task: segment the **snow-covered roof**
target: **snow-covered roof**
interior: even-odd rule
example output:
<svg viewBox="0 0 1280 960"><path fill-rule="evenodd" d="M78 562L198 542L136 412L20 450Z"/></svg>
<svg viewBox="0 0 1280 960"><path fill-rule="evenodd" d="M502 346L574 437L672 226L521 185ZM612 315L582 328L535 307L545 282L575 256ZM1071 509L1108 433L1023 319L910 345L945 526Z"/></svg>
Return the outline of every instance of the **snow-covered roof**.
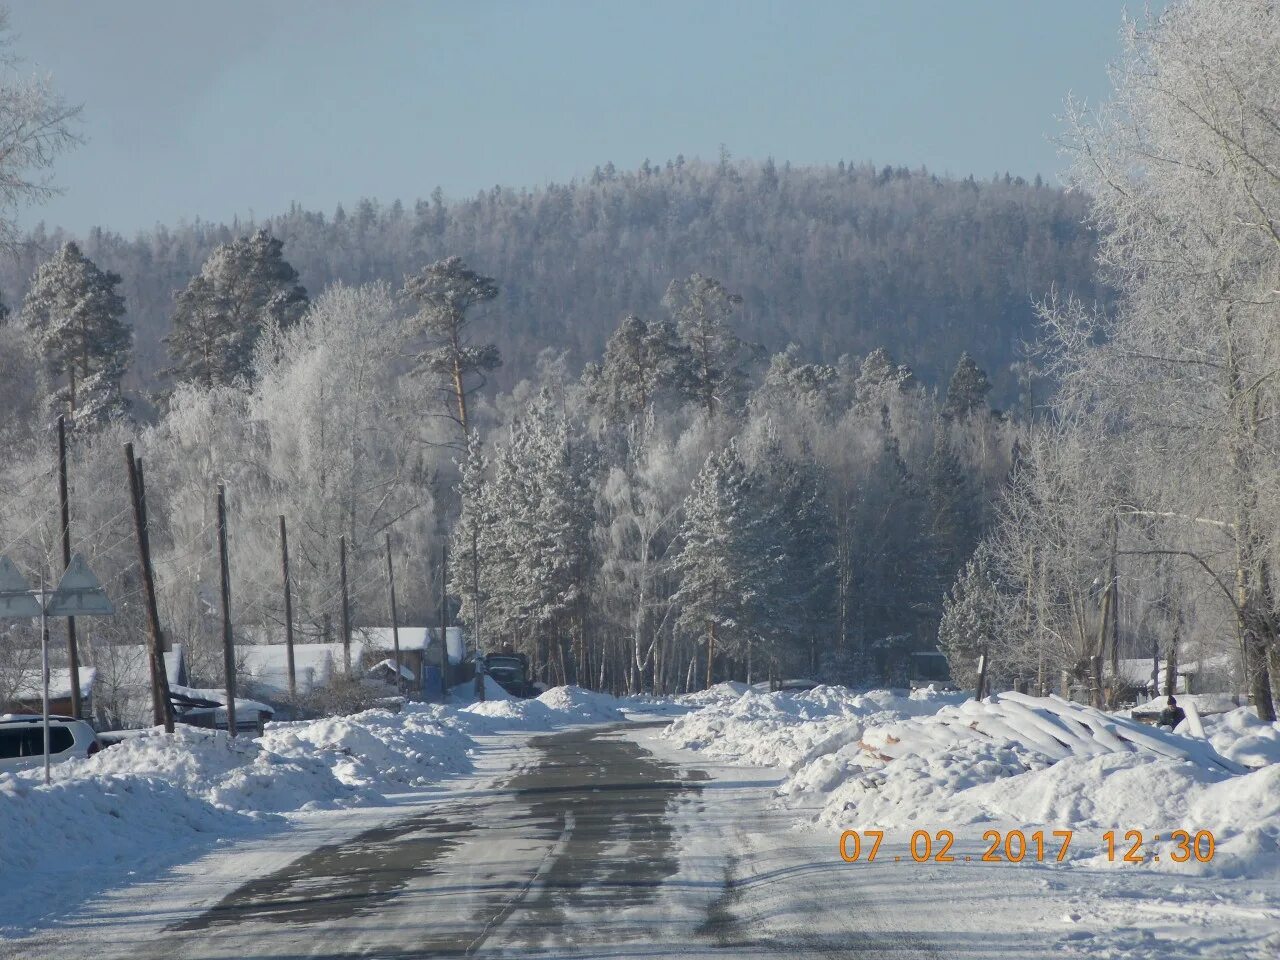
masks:
<svg viewBox="0 0 1280 960"><path fill-rule="evenodd" d="M407 626L399 626L398 631L401 650L418 650L428 654L428 664L438 646L439 627ZM357 632L361 634L374 649L380 652L392 650L394 645L393 631L390 626L358 627ZM462 627L454 626L446 628L447 646L450 662L456 664L461 662L465 654L464 633Z"/></svg>
<svg viewBox="0 0 1280 960"><path fill-rule="evenodd" d="M41 700L43 696L40 671L37 669L24 672L20 685L16 687L14 699L25 702ZM50 668L49 699L68 699L71 695L70 671L66 668ZM78 672L82 699L91 695L96 677L96 669L82 666Z"/></svg>
<svg viewBox="0 0 1280 960"><path fill-rule="evenodd" d="M285 644L254 644L237 647L237 659L241 662L240 675L243 682L250 684L264 696L288 694L287 648ZM298 692L304 694L328 684L336 672L342 671L344 664L343 644L339 642L294 644L295 675ZM358 648L353 642L352 657L354 662L359 656Z"/></svg>
<svg viewBox="0 0 1280 960"><path fill-rule="evenodd" d="M208 714L212 711L215 715L215 721L220 718L224 723L226 718L226 691L213 688L192 688L178 685L171 687L170 694L176 694L190 698L216 702L220 706L205 708L198 707L184 712L188 715ZM252 699L236 696L235 701L237 720L246 717L253 712L261 712L274 717L275 710L272 706Z"/></svg>
<svg viewBox="0 0 1280 960"><path fill-rule="evenodd" d="M368 672L371 674L375 672L395 672L395 665L392 658L388 658L378 662L371 667ZM400 667L400 673L402 677L412 682L416 680L414 672L402 663Z"/></svg>
<svg viewBox="0 0 1280 960"><path fill-rule="evenodd" d="M1152 679L1153 658L1126 658L1118 661L1120 679L1139 686L1150 683ZM1188 664L1178 663L1176 667L1176 672L1180 677L1196 673L1196 664ZM1167 667L1167 661L1161 659L1158 672L1159 682L1163 682ZM1104 667L1104 676L1112 676L1111 666L1108 662Z"/></svg>
<svg viewBox="0 0 1280 960"><path fill-rule="evenodd" d="M150 688L149 647L144 644L124 644L94 650L95 656L109 661L98 665L103 672L110 674L118 688ZM185 678L185 652L182 644L174 644L173 649L163 654L167 678L170 686L181 683Z"/></svg>

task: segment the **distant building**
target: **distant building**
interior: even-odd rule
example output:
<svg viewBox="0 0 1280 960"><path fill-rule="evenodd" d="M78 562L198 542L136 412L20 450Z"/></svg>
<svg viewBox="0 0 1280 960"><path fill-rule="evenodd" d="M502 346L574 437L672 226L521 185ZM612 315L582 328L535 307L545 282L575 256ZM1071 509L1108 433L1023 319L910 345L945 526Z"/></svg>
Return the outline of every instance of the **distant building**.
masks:
<svg viewBox="0 0 1280 960"><path fill-rule="evenodd" d="M38 714L43 712L43 693L39 669L23 672L15 683L4 685L13 691L0 705L0 713ZM49 698L51 714L70 715L72 710L70 671L65 668L50 668ZM90 667L81 667L79 673L83 716L93 717L93 699L96 671Z"/></svg>

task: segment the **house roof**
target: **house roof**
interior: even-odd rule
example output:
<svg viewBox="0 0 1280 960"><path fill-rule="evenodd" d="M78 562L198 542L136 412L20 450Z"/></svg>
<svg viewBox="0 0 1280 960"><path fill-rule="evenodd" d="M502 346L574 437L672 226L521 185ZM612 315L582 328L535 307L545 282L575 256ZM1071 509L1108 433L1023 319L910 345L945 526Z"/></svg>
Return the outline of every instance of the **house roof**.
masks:
<svg viewBox="0 0 1280 960"><path fill-rule="evenodd" d="M118 688L150 688L149 647L143 644L126 644L94 649L94 655L99 659L96 665L102 681L111 682ZM173 649L163 654L167 678L170 686L181 683L186 679L185 652L183 644L174 644Z"/></svg>
<svg viewBox="0 0 1280 960"><path fill-rule="evenodd" d="M395 673L395 665L393 659L389 658L378 662L369 669L368 673L382 672ZM412 682L417 679L413 671L402 663L400 667L400 673L402 677Z"/></svg>
<svg viewBox="0 0 1280 960"><path fill-rule="evenodd" d="M21 684L16 688L14 700L26 702L43 700L40 670L26 671L21 680ZM69 699L71 695L70 669L66 668L50 668L49 696L51 700L60 699ZM97 672L94 668L82 666L79 670L79 681L82 699L91 696Z"/></svg>
<svg viewBox="0 0 1280 960"><path fill-rule="evenodd" d="M182 686L173 686L169 692L195 699L215 702L220 705L216 707L196 707L183 713L188 716L215 714L215 720L221 719L225 724L226 716L226 691L221 689L203 688L193 688ZM236 696L235 701L237 721L253 712L264 713L274 717L275 709L269 705L252 699Z"/></svg>
<svg viewBox="0 0 1280 960"><path fill-rule="evenodd" d="M264 696L280 696L288 694L287 649L286 644L251 644L237 647L237 657L242 663L240 674L242 680L252 685ZM341 670L344 663L343 644L339 642L294 644L295 676L299 693L308 693L317 688L327 685L337 671ZM359 649L353 644L352 655L353 661L359 657Z"/></svg>
<svg viewBox="0 0 1280 960"><path fill-rule="evenodd" d="M398 631L401 650L420 650L427 655L429 664L431 655L438 657L439 627L399 626ZM393 631L390 626L371 626L356 629L374 649L380 652L392 650L394 645ZM462 662L465 654L464 632L461 626L446 627L447 648L450 662L456 664Z"/></svg>

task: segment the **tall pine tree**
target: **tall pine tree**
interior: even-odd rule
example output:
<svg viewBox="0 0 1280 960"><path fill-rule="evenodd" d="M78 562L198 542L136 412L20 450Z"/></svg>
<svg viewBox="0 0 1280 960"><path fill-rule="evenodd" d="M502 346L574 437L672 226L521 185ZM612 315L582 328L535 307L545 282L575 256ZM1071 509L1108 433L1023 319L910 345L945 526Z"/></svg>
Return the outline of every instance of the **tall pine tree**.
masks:
<svg viewBox="0 0 1280 960"><path fill-rule="evenodd" d="M305 289L297 283L298 273L283 257L283 242L260 230L248 237L243 237L218 247L205 262L200 273L176 294L172 329L166 340L173 365L165 374L177 383L192 383L208 388L251 379L254 349L263 330L269 326L288 327L305 313L309 303Z"/></svg>
<svg viewBox="0 0 1280 960"><path fill-rule="evenodd" d="M718 280L696 273L683 281L672 281L663 297L663 304L670 312L691 355L692 394L708 416L738 410L746 391L747 377L743 364L754 352L752 347L736 335L729 322L733 312L742 302L741 296L729 292Z"/></svg>
<svg viewBox="0 0 1280 960"><path fill-rule="evenodd" d="M650 323L633 315L628 315L607 342L602 364L587 364L582 379L590 402L609 420L615 422L634 422L662 395L669 393L682 399L692 393L692 372L688 347L681 341L674 323L668 320Z"/></svg>
<svg viewBox="0 0 1280 960"><path fill-rule="evenodd" d="M420 368L440 381L449 414L458 424L464 438L469 432L468 397L483 385L483 376L501 366L501 357L497 346L491 343L477 344L471 340L469 310L498 296L498 285L496 281L469 268L460 257L454 256L430 264L405 280L403 293L419 306L415 324L428 343L416 358Z"/></svg>
<svg viewBox="0 0 1280 960"><path fill-rule="evenodd" d="M101 422L120 415L128 408L120 388L132 351L132 329L124 322L125 302L117 288L122 279L117 274L100 270L73 242L67 242L51 260L39 267L22 308L22 319L35 338L55 382L61 382L56 398L65 403L69 414L78 422Z"/></svg>

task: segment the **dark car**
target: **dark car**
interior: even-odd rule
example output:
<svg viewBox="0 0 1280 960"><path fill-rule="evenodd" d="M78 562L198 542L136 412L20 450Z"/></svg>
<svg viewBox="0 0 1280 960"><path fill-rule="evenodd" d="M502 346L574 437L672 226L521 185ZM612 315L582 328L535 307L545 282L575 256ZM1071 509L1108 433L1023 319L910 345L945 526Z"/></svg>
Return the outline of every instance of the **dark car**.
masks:
<svg viewBox="0 0 1280 960"><path fill-rule="evenodd" d="M526 698L535 696L537 692L529 678L528 658L522 654L506 653L486 655L483 660L485 673L492 678L512 696Z"/></svg>

